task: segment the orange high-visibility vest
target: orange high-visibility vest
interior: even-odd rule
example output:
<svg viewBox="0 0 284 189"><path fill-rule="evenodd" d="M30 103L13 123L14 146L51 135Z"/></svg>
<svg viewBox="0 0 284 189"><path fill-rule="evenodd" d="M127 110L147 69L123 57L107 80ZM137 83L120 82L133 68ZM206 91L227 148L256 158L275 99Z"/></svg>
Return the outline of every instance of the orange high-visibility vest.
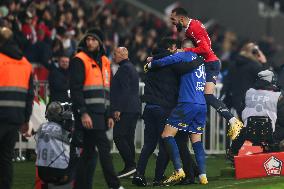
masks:
<svg viewBox="0 0 284 189"><path fill-rule="evenodd" d="M29 83L32 71L32 65L28 62L26 58L23 57L21 60L17 60L10 57L2 53L0 53L0 95L1 93L0 100L0 108L9 107L21 108L25 108L26 106L26 95L29 88Z"/></svg>
<svg viewBox="0 0 284 189"><path fill-rule="evenodd" d="M102 55L101 59L102 61L102 65L101 69L100 67L95 60L94 60L85 53L83 52L79 52L74 56L81 59L84 64L85 71L85 75L84 86L83 91L86 105L90 107L91 106L94 111L97 112L103 112L105 111L107 106L109 106L109 93L110 89L111 71L111 64L107 57Z"/></svg>

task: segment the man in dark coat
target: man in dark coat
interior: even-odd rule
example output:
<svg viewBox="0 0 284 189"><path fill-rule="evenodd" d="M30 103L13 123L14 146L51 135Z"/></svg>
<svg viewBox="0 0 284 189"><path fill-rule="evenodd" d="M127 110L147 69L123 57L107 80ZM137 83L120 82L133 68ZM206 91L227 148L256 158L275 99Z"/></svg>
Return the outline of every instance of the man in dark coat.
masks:
<svg viewBox="0 0 284 189"><path fill-rule="evenodd" d="M135 131L137 120L141 109L140 105L139 92L139 76L134 66L130 61L128 57L128 50L124 47L118 47L114 53L114 62L119 65L118 69L112 80L110 91L110 97L111 111L116 123L113 131L114 141L125 164L124 168L118 175L119 178L125 177L131 175L136 171L135 154L135 147L134 143Z"/></svg>
<svg viewBox="0 0 284 189"><path fill-rule="evenodd" d="M237 112L239 117L241 117L241 113L244 108L244 104L245 94L247 90L253 86L255 81L257 78L257 73L268 68L267 60L265 56L255 43L248 42L250 43L245 43L241 49L239 54L236 58L235 62L230 66L228 75L226 79L224 79L224 85L221 94L225 94L225 100L227 107L233 107Z"/></svg>
<svg viewBox="0 0 284 189"><path fill-rule="evenodd" d="M54 66L51 67L48 79L49 86L50 92L50 102L54 101L65 102L69 102L70 100L69 94L70 86L69 82L70 78L69 63L69 57L65 52L61 52L61 53L58 59L58 67Z"/></svg>

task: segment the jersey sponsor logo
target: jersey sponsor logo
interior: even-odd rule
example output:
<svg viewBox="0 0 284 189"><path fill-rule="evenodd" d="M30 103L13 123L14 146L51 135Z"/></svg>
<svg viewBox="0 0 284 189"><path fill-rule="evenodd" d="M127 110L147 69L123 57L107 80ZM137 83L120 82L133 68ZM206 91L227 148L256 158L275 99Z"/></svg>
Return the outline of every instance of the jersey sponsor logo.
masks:
<svg viewBox="0 0 284 189"><path fill-rule="evenodd" d="M187 127L189 125L185 123L178 123L178 126L183 127Z"/></svg>
<svg viewBox="0 0 284 189"><path fill-rule="evenodd" d="M282 166L282 161L273 156L271 156L271 157L267 159L264 163L264 167L267 174L268 175L279 175L281 174Z"/></svg>
<svg viewBox="0 0 284 189"><path fill-rule="evenodd" d="M197 127L198 132L199 131L203 131L205 129L202 127Z"/></svg>

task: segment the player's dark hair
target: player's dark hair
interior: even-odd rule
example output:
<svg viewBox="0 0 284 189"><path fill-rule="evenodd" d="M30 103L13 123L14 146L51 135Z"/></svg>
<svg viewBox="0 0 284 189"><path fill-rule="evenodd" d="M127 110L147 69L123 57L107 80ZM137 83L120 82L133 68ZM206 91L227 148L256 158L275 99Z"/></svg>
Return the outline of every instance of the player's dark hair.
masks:
<svg viewBox="0 0 284 189"><path fill-rule="evenodd" d="M181 16L188 16L188 13L184 8L178 7L174 9L173 8L172 13L176 13L176 15Z"/></svg>
<svg viewBox="0 0 284 189"><path fill-rule="evenodd" d="M171 46L175 44L178 45L178 41L174 39L169 37L166 37L162 39L159 44L159 47L166 49L173 47Z"/></svg>

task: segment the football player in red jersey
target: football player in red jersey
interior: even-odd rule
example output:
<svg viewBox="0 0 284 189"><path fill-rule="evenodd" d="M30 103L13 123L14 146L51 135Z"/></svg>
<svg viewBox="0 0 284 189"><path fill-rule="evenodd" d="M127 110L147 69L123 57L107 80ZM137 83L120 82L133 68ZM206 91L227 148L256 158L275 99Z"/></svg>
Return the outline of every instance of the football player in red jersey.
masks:
<svg viewBox="0 0 284 189"><path fill-rule="evenodd" d="M182 8L174 8L171 14L170 19L173 25L175 25L179 33L184 27L185 33L186 38L192 40L196 47L192 48L184 48L183 51L190 51L196 53L204 58L206 74L205 97L207 103L215 108L225 119L229 121L230 127L228 134L231 138L233 140L239 135L240 131L243 126L243 123L233 116L223 102L215 97L213 94L215 89L216 80L220 71L221 65L220 61L211 48L211 41L209 37L205 27L200 21L195 19L189 18L188 14L186 10Z"/></svg>

